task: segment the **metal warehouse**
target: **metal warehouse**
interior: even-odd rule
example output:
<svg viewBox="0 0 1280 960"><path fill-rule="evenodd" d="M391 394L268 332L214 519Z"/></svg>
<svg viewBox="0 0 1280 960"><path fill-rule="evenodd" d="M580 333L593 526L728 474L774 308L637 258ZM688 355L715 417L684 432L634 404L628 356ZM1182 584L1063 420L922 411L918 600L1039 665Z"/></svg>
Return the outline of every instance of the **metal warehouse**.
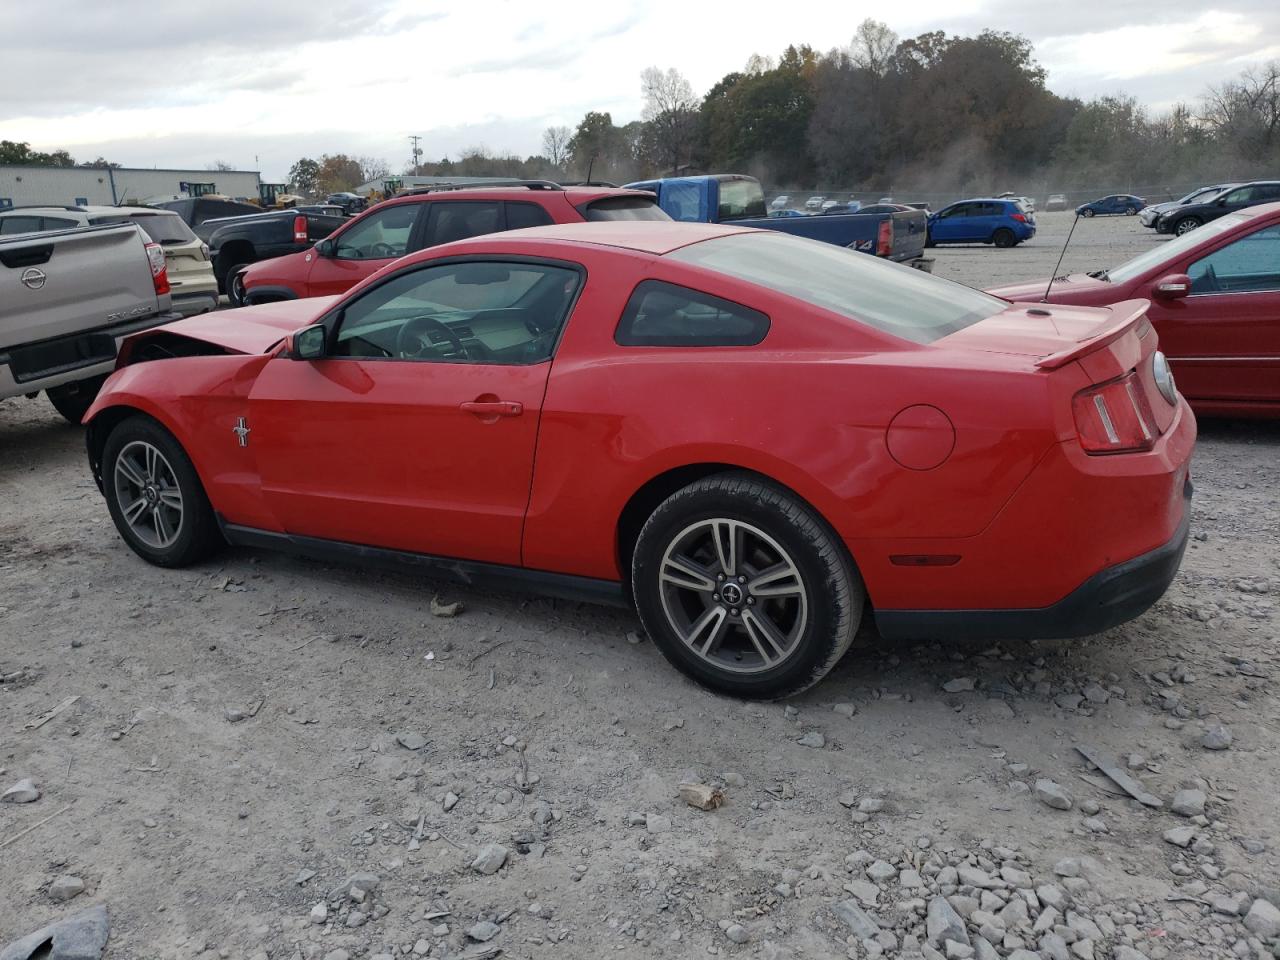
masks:
<svg viewBox="0 0 1280 960"><path fill-rule="evenodd" d="M97 204L111 205L144 201L150 198L215 193L233 197L258 198L261 173L254 171L228 171L90 167L11 166L0 164L0 207L40 204L70 205Z"/></svg>

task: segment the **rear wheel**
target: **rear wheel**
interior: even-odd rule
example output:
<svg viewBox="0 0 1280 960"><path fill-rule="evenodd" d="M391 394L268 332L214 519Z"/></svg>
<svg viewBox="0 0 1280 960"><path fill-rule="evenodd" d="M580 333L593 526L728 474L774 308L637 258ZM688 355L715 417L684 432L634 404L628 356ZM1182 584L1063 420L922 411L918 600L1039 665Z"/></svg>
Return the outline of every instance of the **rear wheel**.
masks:
<svg viewBox="0 0 1280 960"><path fill-rule="evenodd" d="M701 684L734 695L755 698L779 698L802 691L822 678L849 648L860 620L865 597L862 582L834 532L806 505L775 485L750 475L733 473L709 477L679 490L657 508L641 530L633 558L631 584L641 620L658 647L673 665Z"/></svg>
<svg viewBox="0 0 1280 960"><path fill-rule="evenodd" d="M930 230L926 230L925 244L924 244L926 248L930 248L935 246L935 242L932 234Z"/></svg>
<svg viewBox="0 0 1280 960"><path fill-rule="evenodd" d="M56 410L69 422L79 424L92 404L105 380L106 375L51 388L46 391L49 400Z"/></svg>
<svg viewBox="0 0 1280 960"><path fill-rule="evenodd" d="M1131 216L1136 215L1138 211L1136 207L1130 205L1125 208L1126 215Z"/></svg>
<svg viewBox="0 0 1280 960"><path fill-rule="evenodd" d="M1193 216L1188 216L1177 221L1174 226L1173 231L1175 234L1180 236L1193 230L1201 225L1200 220Z"/></svg>
<svg viewBox="0 0 1280 960"><path fill-rule="evenodd" d="M1009 248L1015 246L1017 239L1012 231L1006 228L1000 228L993 233L992 241L996 247L1003 248Z"/></svg>
<svg viewBox="0 0 1280 960"><path fill-rule="evenodd" d="M238 273L248 266L248 262L242 261L238 261L228 265L225 270L215 272L220 292L227 294L230 298L231 288L231 281Z"/></svg>
<svg viewBox="0 0 1280 960"><path fill-rule="evenodd" d="M141 558L159 566L178 567L197 562L214 552L223 542L211 507L193 465L176 439L156 421L144 416L132 416L114 427L105 442L102 461L103 486L110 514L122 538Z"/></svg>

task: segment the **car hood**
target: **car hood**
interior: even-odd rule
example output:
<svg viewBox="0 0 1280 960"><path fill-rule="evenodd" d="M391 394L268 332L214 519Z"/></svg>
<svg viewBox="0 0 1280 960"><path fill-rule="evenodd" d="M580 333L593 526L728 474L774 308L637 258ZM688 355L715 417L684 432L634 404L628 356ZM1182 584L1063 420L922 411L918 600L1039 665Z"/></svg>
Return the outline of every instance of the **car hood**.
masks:
<svg viewBox="0 0 1280 960"><path fill-rule="evenodd" d="M279 302L205 314L169 324L159 329L191 339L221 347L232 353L254 354L268 352L286 336L309 325L322 316L339 297L333 296Z"/></svg>
<svg viewBox="0 0 1280 960"><path fill-rule="evenodd" d="M1052 303L1070 302L1094 302L1098 295L1115 290L1112 284L1085 274L1072 274L1054 279L1049 296ZM1045 278L989 288L985 292L997 297L1014 302L1039 301L1045 296L1049 281Z"/></svg>

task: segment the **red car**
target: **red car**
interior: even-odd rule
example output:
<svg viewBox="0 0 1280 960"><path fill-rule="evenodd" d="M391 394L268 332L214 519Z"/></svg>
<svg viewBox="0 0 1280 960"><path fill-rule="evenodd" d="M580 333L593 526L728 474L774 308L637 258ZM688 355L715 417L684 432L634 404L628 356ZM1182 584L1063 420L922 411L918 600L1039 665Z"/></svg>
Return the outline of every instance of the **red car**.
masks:
<svg viewBox="0 0 1280 960"><path fill-rule="evenodd" d="M588 221L641 220L671 221L651 192L597 187L562 187L545 181L531 181L520 186L492 187L445 187L399 197L378 204L305 251L249 265L229 285L229 295L234 305L252 305L282 300L341 294L401 256L423 249L484 234L529 227Z"/></svg>
<svg viewBox="0 0 1280 960"><path fill-rule="evenodd" d="M87 415L90 465L121 535L141 557L166 567L194 563L225 542L430 569L468 581L521 582L545 593L635 604L650 636L675 665L702 683L737 694L772 698L801 690L826 674L849 646L868 602L885 637L1065 637L1094 633L1140 614L1162 594L1176 572L1187 539L1194 418L1168 378L1141 300L1105 309L1012 306L985 293L844 249L772 232L703 224L601 223L549 227L472 239L402 258L338 299L283 302L182 321L126 341L116 370Z"/></svg>
<svg viewBox="0 0 1280 960"><path fill-rule="evenodd" d="M1149 317L1159 334L1161 347L1177 377L1178 387L1197 413L1210 415L1280 417L1280 203L1272 203L1229 214L1155 247L1124 264L1106 271L1056 278L1048 292L1048 303L1103 306L1136 298L1150 299ZM988 292L1012 301L1039 301L1045 298L1048 279L994 288Z"/></svg>

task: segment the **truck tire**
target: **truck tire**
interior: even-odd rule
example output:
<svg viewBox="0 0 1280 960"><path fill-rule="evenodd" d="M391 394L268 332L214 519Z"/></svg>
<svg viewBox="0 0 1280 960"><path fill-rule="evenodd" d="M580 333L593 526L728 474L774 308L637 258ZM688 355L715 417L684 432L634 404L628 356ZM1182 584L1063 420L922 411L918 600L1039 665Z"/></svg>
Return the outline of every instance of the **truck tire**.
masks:
<svg viewBox="0 0 1280 960"><path fill-rule="evenodd" d="M931 248L935 246L931 231L926 228L926 235L924 244L926 248Z"/></svg>
<svg viewBox="0 0 1280 960"><path fill-rule="evenodd" d="M55 410L71 423L79 425L106 379L106 375L49 388L46 393Z"/></svg>
<svg viewBox="0 0 1280 960"><path fill-rule="evenodd" d="M992 241L996 247L1003 248L1010 248L1016 245L1017 239L1012 231L1006 228L1000 228L993 233L992 237Z"/></svg>
<svg viewBox="0 0 1280 960"><path fill-rule="evenodd" d="M784 489L750 473L729 472L699 480L670 495L650 516L639 533L632 564L633 595L644 628L670 663L701 685L738 697L776 699L802 691L827 674L850 647L863 613L866 590L838 535L811 508Z"/></svg>

